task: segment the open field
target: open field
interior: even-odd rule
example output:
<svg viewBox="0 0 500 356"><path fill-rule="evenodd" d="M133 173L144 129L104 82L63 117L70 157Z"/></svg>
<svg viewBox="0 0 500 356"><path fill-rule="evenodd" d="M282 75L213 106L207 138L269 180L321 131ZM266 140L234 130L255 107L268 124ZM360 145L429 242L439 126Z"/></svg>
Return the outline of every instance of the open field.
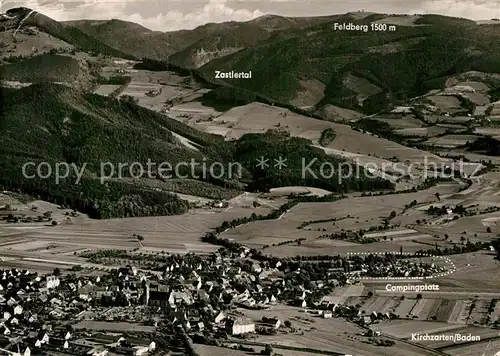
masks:
<svg viewBox="0 0 500 356"><path fill-rule="evenodd" d="M494 127L477 127L474 129L474 133L481 135L490 136L499 136L500 134L500 128Z"/></svg>
<svg viewBox="0 0 500 356"><path fill-rule="evenodd" d="M111 94L121 86L119 85L111 85L105 84L103 85L99 85L99 87L93 92L96 94L104 96L107 96Z"/></svg>
<svg viewBox="0 0 500 356"><path fill-rule="evenodd" d="M448 276L440 278L436 281L443 287L458 288L470 291L476 291L497 293L500 289L500 273L499 262L495 260L492 252L481 251L480 252L449 256L457 268L455 272Z"/></svg>
<svg viewBox="0 0 500 356"><path fill-rule="evenodd" d="M310 187L281 187L279 188L272 188L267 196L275 197L282 196L287 196L291 194L299 194L315 196L324 196L332 193L323 189Z"/></svg>
<svg viewBox="0 0 500 356"><path fill-rule="evenodd" d="M464 327L460 325L453 325L441 322L402 320L393 320L393 321L376 324L369 326L373 330L379 331L382 333L403 339L407 339L411 338L412 333L419 333L423 334L427 333L431 334L438 333L447 333Z"/></svg>
<svg viewBox="0 0 500 356"><path fill-rule="evenodd" d="M454 156L462 155L467 159L471 161L472 162L476 162L485 161L487 162L491 160L492 163L496 165L500 164L500 157L491 156L482 154L469 152L457 149L455 150L447 150L443 152L438 152L439 154L456 155Z"/></svg>
<svg viewBox="0 0 500 356"><path fill-rule="evenodd" d="M169 109L168 115L178 120L188 124L200 130L224 136L228 139L236 139L247 133L262 133L268 130L279 130L289 132L291 136L302 137L317 143L322 131L330 127L336 132L336 138L326 147L365 156L372 156L389 159L396 156L402 161L408 160L422 162L426 156L428 161L446 162L446 160L424 151L403 146L394 142L352 130L349 126L315 119L290 112L289 110L260 103L254 103L233 108L223 113L217 112L212 109L205 107L198 102L192 102L184 104L177 105Z"/></svg>
<svg viewBox="0 0 500 356"><path fill-rule="evenodd" d="M0 265L7 267L14 266L43 271L52 271L55 267L66 268L85 263L84 259L76 255L83 250L104 249L136 249L143 253L156 253L163 251L182 254L187 252L206 253L215 251L219 247L199 241L205 232L220 225L224 221L253 214L268 214L274 207L274 203L278 206L284 203L283 199L277 201L264 199L260 207L254 208L251 203L259 198L251 194L244 194L229 201L229 208L205 209L193 209L185 215L177 216L112 219L108 220L92 220L82 215L67 221L63 211L55 205L40 201L24 204L6 195L1 195L0 207L4 204L9 204L20 211L37 215L29 209L33 205L38 207L39 214L50 209L54 220L61 220L59 226L47 226L47 223L0 223L0 235L2 239L0 246ZM133 235L135 233L145 237L141 245Z"/></svg>
<svg viewBox="0 0 500 356"><path fill-rule="evenodd" d="M245 351L206 345L195 344L195 349L199 354L201 356L247 356L253 354ZM273 348L277 354L285 354L288 356L298 356L319 355L316 353L311 353L307 351L302 351L286 349L281 349L278 347ZM244 345L248 347L252 347L255 351L258 355L265 347L261 346L251 345ZM230 342L226 345L231 346L239 345L240 343L236 342L232 343Z"/></svg>
<svg viewBox="0 0 500 356"><path fill-rule="evenodd" d="M373 156L381 158L390 159L396 157L403 162L409 161L415 163L427 161L428 162L444 162L448 161L430 153L398 144L394 142L356 131L345 125L335 124L333 128L337 135L335 139L326 147L362 154L368 156Z"/></svg>
<svg viewBox="0 0 500 356"><path fill-rule="evenodd" d="M391 224L401 224L400 233L397 229L385 239L381 236L381 241L376 243L360 245L345 241L326 239L316 239L321 235L345 229L360 229L378 225L394 210L401 213L405 205L414 200L420 203L431 203L437 201L435 193L439 191L442 196L455 193L459 186L451 184L438 186L424 191L414 193L380 196L350 198L331 203L301 203L283 215L280 219L271 221L259 221L234 228L224 233L224 237L232 238L251 247L259 248L266 244L270 245L302 237L308 239L299 246L295 244L267 248L265 252L279 255L316 254L319 249L325 254L332 253L336 254L340 253L378 251L398 251L401 245L406 252L419 250L426 247L405 238L398 242L399 236L408 236L408 229L402 228L408 224L414 224L416 219L426 218L422 211L414 210L409 210L397 216L391 220ZM415 229L413 239L428 239L432 245L437 241L431 234ZM324 219L328 220L337 219L334 224L330 222L313 223L302 229L297 228L303 223Z"/></svg>
<svg viewBox="0 0 500 356"><path fill-rule="evenodd" d="M277 317L281 320L290 320L296 329L304 331L303 336L300 332L293 334L280 334L273 336L258 336L251 341L258 341L258 342L306 348L307 347L320 350L328 350L345 354L350 354L358 356L365 356L378 355L382 356L419 355L433 355L433 351L428 351L405 343L396 341L396 345L390 348L378 347L368 343L368 338L363 335L365 330L342 319L325 319L300 312L297 308L279 305L265 311L257 311L245 310L245 315L254 320L261 320L263 316L272 317ZM283 350L284 356L289 354Z"/></svg>
<svg viewBox="0 0 500 356"><path fill-rule="evenodd" d="M446 135L441 137L429 139L426 143L428 145L432 145L437 147L448 148L455 148L477 140L481 136L471 135Z"/></svg>
<svg viewBox="0 0 500 356"><path fill-rule="evenodd" d="M131 81L119 95L128 95L134 97L138 100L138 104L154 111L161 112L165 112L167 100L181 101L191 101L201 96L203 92L197 88L184 84L186 78L178 75L172 72L166 71L161 72L157 71L139 70L133 69L134 61L117 60L104 62L101 74L104 77L118 76L122 75L131 77ZM112 88L116 89L121 86L101 85L96 89L95 93L102 95L108 95L113 91ZM145 94L154 90L158 91L158 95L150 96ZM175 116L175 109L173 113Z"/></svg>
<svg viewBox="0 0 500 356"><path fill-rule="evenodd" d="M375 117L375 120L389 124L394 130L401 129L405 129L420 128L425 126L424 122L416 118L412 115L409 115L398 118L394 118L388 117L389 118L379 117Z"/></svg>
<svg viewBox="0 0 500 356"><path fill-rule="evenodd" d="M347 300L351 298L358 299L362 296L364 289L363 285L347 285L349 286L338 287L334 290L332 294L328 296L326 296L321 300L326 301L335 304L344 304Z"/></svg>
<svg viewBox="0 0 500 356"><path fill-rule="evenodd" d="M428 99L436 106L440 108L445 110L448 109L456 109L460 108L460 103L459 99L453 96L445 95L437 95L433 96L428 96L427 99Z"/></svg>

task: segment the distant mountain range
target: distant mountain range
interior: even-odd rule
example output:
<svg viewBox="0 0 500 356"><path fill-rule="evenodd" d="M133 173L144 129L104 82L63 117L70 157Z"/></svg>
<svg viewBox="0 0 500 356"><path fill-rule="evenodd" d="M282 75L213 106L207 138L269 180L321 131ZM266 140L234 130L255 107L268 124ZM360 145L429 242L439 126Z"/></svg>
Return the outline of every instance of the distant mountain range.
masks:
<svg viewBox="0 0 500 356"><path fill-rule="evenodd" d="M333 20L336 16L305 18L289 18L272 15L267 15L251 21L243 22L210 23L191 30L185 30L170 32L151 31L137 24L118 20L101 21L85 20L64 22L66 24L72 26L112 47L139 58L145 57L158 60L168 60L174 64L189 68L197 68L213 59L221 57L252 46L270 38L276 33L293 29L300 29L311 25Z"/></svg>
<svg viewBox="0 0 500 356"><path fill-rule="evenodd" d="M500 23L494 21L479 25L472 20L434 15L413 16L378 14L357 12L341 15L304 18L291 18L268 15L244 23L231 22L205 25L192 30L164 33L150 31L138 25L115 20L102 22L82 21L68 23L102 42L134 57L146 57L165 61L184 68L197 68L209 78L217 71L252 71L253 75L251 80L226 80L229 84L257 93L273 100L301 107L322 106L330 104L374 113L432 89L441 87L447 76L471 70L500 73L500 45ZM341 31L336 29L335 23L351 23L356 25L383 24L395 26L395 31Z"/></svg>
<svg viewBox="0 0 500 356"><path fill-rule="evenodd" d="M225 80L228 84L256 93L272 100L300 107L320 107L330 104L373 113L435 88L440 88L447 76L471 70L498 73L500 69L500 25L497 21L479 25L471 20L434 15L411 16L356 12L342 15L302 18L292 18L268 15L246 22L210 23L195 29L163 33L149 30L137 24L116 20L102 21L84 20L60 23L38 13L30 15L24 22L25 26L33 26L80 49L129 58L150 58L184 68L198 69L206 78L213 78L215 71L253 71L252 79ZM394 24L394 31L342 31L337 29L335 24L350 23L357 25L386 24L388 30ZM8 16L26 17L30 10L22 8L7 11Z"/></svg>

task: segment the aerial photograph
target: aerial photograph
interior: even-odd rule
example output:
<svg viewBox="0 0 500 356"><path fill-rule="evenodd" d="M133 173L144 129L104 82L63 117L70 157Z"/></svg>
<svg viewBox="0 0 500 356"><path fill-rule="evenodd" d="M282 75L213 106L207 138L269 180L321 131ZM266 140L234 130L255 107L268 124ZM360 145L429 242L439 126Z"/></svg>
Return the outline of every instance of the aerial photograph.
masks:
<svg viewBox="0 0 500 356"><path fill-rule="evenodd" d="M0 2L0 355L23 356L107 355L270 356L500 356L500 0L201 0L5 0Z"/></svg>

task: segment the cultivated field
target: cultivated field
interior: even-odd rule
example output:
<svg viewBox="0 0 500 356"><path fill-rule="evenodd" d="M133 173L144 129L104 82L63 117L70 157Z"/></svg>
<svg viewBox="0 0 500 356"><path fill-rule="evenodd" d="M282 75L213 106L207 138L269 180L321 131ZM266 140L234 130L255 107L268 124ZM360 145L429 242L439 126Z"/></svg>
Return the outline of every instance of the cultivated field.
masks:
<svg viewBox="0 0 500 356"><path fill-rule="evenodd" d="M110 95L111 94L119 88L120 88L120 85L109 85L105 84L103 85L99 85L94 91L94 93L99 95L106 96Z"/></svg>
<svg viewBox="0 0 500 356"><path fill-rule="evenodd" d="M29 209L33 205L39 206L39 215L43 212L50 210L54 220L59 221L58 226L51 226L46 223L0 223L0 235L2 239L0 246L0 264L6 267L15 265L19 267L43 271L52 271L55 267L66 268L85 263L83 258L78 257L79 252L101 249L121 249L136 250L143 253L157 253L163 251L174 253L184 253L188 252L207 253L216 251L219 247L199 241L207 231L218 226L224 221L253 214L267 214L274 208L274 204L281 205L285 200L263 199L260 207L254 208L251 203L259 198L250 194L244 194L229 201L229 207L212 209L192 209L189 213L179 216L149 217L100 220L92 220L82 215L72 219L64 215L65 211L52 204L40 201L24 204L15 199L5 195L1 196L0 208L3 204L9 204L20 211L37 215ZM145 238L140 244L132 234L140 234Z"/></svg>
<svg viewBox="0 0 500 356"><path fill-rule="evenodd" d="M465 144L473 142L481 136L471 135L446 135L441 137L429 139L426 143L428 145L432 145L437 147L446 148L454 148L465 145Z"/></svg>
<svg viewBox="0 0 500 356"><path fill-rule="evenodd" d="M261 320L262 316L273 317L277 317L281 320L290 320L292 324L299 331L296 333L280 334L273 336L257 336L253 341L278 345L292 346L299 348L310 348L320 350L327 350L337 352L343 355L348 354L363 356L380 355L380 356L421 355L433 355L433 353L417 347L397 341L395 345L389 348L383 347L378 347L368 343L368 337L364 336L365 330L353 324L347 322L342 319L326 319L301 312L297 308L279 305L270 310L262 311L245 311L245 315L255 320ZM287 351L276 351L288 355Z"/></svg>
<svg viewBox="0 0 500 356"><path fill-rule="evenodd" d="M405 252L415 251L426 248L425 241L432 245L437 241L430 233L422 232L420 228L409 231L404 226L426 217L425 213L416 209L409 209L403 213L404 206L414 200L421 204L430 203L437 201L435 193L439 191L442 196L456 192L459 186L449 184L439 186L423 191L414 193L367 197L358 197L346 199L331 203L302 203L296 206L286 213L278 220L266 221L259 221L234 228L226 232L222 236L234 239L251 247L260 248L264 245L271 245L265 251L272 254L293 256L298 254L313 255L320 251L325 254L339 254L352 252L387 251L398 251L402 245ZM402 228L391 230L388 236L380 235L380 242L368 244L359 244L346 241L326 239L318 239L319 236L347 229L355 230L378 226L394 210L401 213L391 220L391 224L400 224ZM273 247L272 245L302 237L308 239L299 245L295 243ZM306 222L311 223L301 229L297 227ZM424 243L416 243L411 240L423 240ZM413 239L408 239L408 235L412 235ZM320 220L328 220L326 223Z"/></svg>
<svg viewBox="0 0 500 356"><path fill-rule="evenodd" d="M470 326L468 327L464 327L446 332L441 331L437 332L427 332L430 334L446 334L450 335L457 334L464 336L471 334L471 336L478 336L482 340L490 338L494 338L499 336L499 331L495 329L492 329L484 327L478 327ZM451 340L436 341L436 340L428 341L421 341L417 341L417 343L428 347L438 349L442 349L445 353L448 347L454 347L459 344L464 342L459 342L455 343Z"/></svg>
<svg viewBox="0 0 500 356"><path fill-rule="evenodd" d="M495 260L492 252L482 251L479 252L450 256L450 258L454 263L457 268L455 272L448 276L440 278L436 281L442 286L464 290L469 292L472 297L480 292L486 292L497 293L500 289L500 273L499 262Z"/></svg>
<svg viewBox="0 0 500 356"><path fill-rule="evenodd" d="M444 127L435 126L432 126L428 127L421 127L409 128L397 129L394 131L398 134L406 136L430 137L445 133L448 129Z"/></svg>
<svg viewBox="0 0 500 356"><path fill-rule="evenodd" d="M453 96L443 95L437 95L433 96L428 96L427 99L428 99L436 106L445 110L457 109L460 108L460 103L459 99Z"/></svg>
<svg viewBox="0 0 500 356"><path fill-rule="evenodd" d="M440 322L394 320L393 321L376 324L369 327L373 330L379 331L382 333L403 339L407 339L411 338L412 333L418 333L423 334L427 333L431 334L438 333L452 333L456 330L464 327L460 325L453 325Z"/></svg>

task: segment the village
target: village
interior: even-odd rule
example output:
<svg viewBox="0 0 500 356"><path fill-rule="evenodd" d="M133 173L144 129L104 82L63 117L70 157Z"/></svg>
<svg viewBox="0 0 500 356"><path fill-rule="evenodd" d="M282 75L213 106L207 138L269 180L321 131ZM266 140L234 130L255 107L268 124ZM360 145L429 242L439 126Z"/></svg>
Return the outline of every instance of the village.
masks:
<svg viewBox="0 0 500 356"><path fill-rule="evenodd" d="M279 304L287 305L324 319L340 317L360 325L365 325L373 321L395 318L391 313L363 315L357 306L341 305L328 301L327 297L337 288L348 285L357 285L359 281L348 279L352 272L376 273L382 269L395 276L428 275L443 271L443 267L432 264L411 262L390 257L373 257L334 258L330 261L310 262L274 258L259 262L252 258L252 251L246 248L235 251L223 248L207 256L190 253L185 255L166 254L155 258L161 262L156 271L147 271L131 265L105 271L86 270L79 266L63 271L56 268L52 274L45 275L14 269L1 271L0 315L2 315L0 348L8 354L26 356L48 352L52 355L127 355L164 354L176 347L189 348L193 339L197 343L224 346L248 335L274 335L278 332L295 332L291 321L270 317L253 320L245 316L244 310L268 310ZM100 251L93 259L116 255L126 256L126 251ZM375 340L376 343L386 344L385 340Z"/></svg>

